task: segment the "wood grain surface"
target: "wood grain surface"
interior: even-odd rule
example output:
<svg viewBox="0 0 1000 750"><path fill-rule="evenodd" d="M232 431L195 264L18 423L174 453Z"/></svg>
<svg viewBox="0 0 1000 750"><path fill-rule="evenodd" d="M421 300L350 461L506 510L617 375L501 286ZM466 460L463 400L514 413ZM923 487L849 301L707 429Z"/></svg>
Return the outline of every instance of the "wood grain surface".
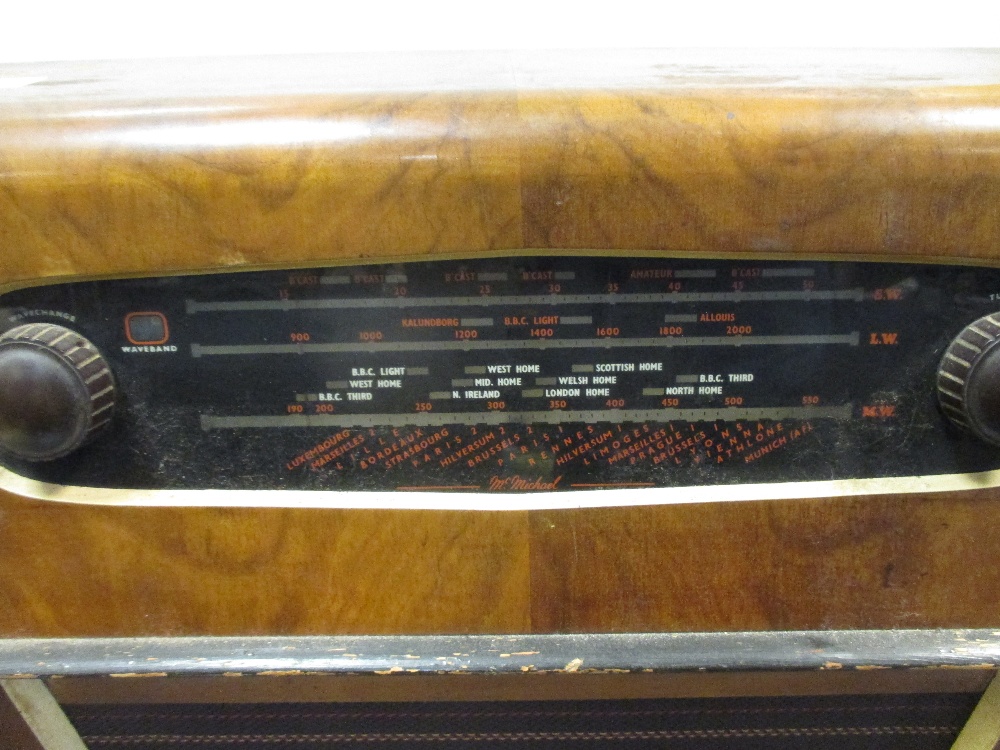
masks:
<svg viewBox="0 0 1000 750"><path fill-rule="evenodd" d="M419 72L361 76L341 62L305 65L299 86L241 85L239 64L187 63L172 77L170 67L56 66L0 70L0 79L36 75L48 82L0 91L0 288L64 279L546 251L713 257L922 259L997 265L1000 225L1000 57L970 55L952 60L949 76L885 74L831 82L812 69L776 80L633 59L619 78L591 59L598 83L589 87L581 71L564 87L540 74L513 76L500 64L481 79L438 65L453 78L421 88ZM0 493L0 636L630 631L1000 626L1000 503L993 490L949 494L510 513L308 510L115 508L59 505Z"/></svg>

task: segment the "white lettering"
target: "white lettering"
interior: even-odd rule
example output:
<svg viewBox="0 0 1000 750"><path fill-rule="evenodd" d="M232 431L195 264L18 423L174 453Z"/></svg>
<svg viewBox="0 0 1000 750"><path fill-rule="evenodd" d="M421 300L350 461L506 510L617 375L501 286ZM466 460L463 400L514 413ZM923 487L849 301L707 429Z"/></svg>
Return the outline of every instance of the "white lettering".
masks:
<svg viewBox="0 0 1000 750"><path fill-rule="evenodd" d="M677 386L675 387L669 387L665 388L665 395L694 395L695 391L694 386Z"/></svg>
<svg viewBox="0 0 1000 750"><path fill-rule="evenodd" d="M594 367L597 372L633 372L636 366L632 363L615 363L613 364L598 364Z"/></svg>
<svg viewBox="0 0 1000 750"><path fill-rule="evenodd" d="M159 346L143 345L141 346L122 346L120 350L124 353L166 353L177 352L178 350L177 346L167 345L169 346Z"/></svg>

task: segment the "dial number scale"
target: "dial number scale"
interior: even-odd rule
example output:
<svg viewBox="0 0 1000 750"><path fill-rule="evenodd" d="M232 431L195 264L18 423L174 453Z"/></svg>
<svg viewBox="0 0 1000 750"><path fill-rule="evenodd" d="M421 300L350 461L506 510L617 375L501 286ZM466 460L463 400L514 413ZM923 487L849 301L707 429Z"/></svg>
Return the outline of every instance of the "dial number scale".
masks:
<svg viewBox="0 0 1000 750"><path fill-rule="evenodd" d="M67 456L39 463L8 449L5 464L20 474L59 483L128 487L525 491L805 481L977 472L999 468L1000 453L943 418L933 390L939 361L962 326L990 312L989 291L1000 287L1000 274L989 270L889 264L524 257L83 283L20 290L2 297L5 330L64 316L104 353L119 385L119 415L108 434Z"/></svg>

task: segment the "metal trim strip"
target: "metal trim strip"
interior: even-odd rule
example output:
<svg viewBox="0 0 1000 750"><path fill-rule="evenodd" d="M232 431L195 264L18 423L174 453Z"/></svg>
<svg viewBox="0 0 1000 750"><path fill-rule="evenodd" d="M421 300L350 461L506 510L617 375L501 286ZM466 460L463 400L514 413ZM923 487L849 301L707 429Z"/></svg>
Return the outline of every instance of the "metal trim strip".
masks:
<svg viewBox="0 0 1000 750"><path fill-rule="evenodd" d="M0 677L105 676L182 676L231 674L413 674L630 673L785 670L861 670L877 668L965 668L994 669L1000 666L1000 631L987 629L935 630L766 631L756 632L496 635L227 637L14 639L0 640Z"/></svg>

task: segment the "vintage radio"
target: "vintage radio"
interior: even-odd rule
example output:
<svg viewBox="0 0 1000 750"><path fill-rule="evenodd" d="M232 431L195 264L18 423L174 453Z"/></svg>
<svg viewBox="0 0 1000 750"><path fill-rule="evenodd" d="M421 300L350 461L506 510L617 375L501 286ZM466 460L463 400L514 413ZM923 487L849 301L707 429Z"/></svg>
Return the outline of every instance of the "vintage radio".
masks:
<svg viewBox="0 0 1000 750"><path fill-rule="evenodd" d="M8 66L0 70L0 669L14 705L59 699L90 746L160 747L155 742L263 742L273 726L244 731L245 716L303 716L287 742L630 742L831 739L839 746L948 747L993 676L998 662L1000 478L1000 58L990 52L762 54L611 52L312 58ZM127 703L151 722L131 746L108 726ZM225 729L184 730L204 702ZM551 729L554 713L581 723ZM453 714L472 729L446 729ZM834 723L805 727L804 715Z"/></svg>

